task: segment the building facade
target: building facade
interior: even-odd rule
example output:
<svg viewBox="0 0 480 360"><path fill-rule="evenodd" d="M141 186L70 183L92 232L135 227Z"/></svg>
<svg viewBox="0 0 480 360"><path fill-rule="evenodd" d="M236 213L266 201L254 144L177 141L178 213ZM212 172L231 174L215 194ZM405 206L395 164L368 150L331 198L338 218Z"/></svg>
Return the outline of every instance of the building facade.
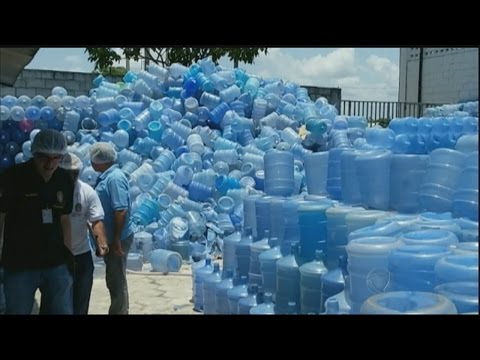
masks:
<svg viewBox="0 0 480 360"><path fill-rule="evenodd" d="M478 100L479 74L479 48L400 48L400 57L399 102L412 102L442 104L451 104Z"/></svg>

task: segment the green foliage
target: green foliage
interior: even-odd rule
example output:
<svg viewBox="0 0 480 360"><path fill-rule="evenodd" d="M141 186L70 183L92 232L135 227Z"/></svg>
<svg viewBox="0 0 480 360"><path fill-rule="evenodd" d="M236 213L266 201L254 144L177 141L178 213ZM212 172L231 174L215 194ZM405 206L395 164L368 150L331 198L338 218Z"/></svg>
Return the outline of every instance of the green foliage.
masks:
<svg viewBox="0 0 480 360"><path fill-rule="evenodd" d="M120 48L123 55L119 55L113 48L86 48L85 52L89 54L88 61L95 63L95 70L110 68L114 63L126 58L134 60L145 59L163 66L168 66L173 63L179 63L188 66L197 61L206 57L211 56L213 61L217 63L220 58L226 56L235 63L242 62L251 64L257 56L263 53L267 54L268 48L182 48L177 47L173 48Z"/></svg>
<svg viewBox="0 0 480 360"><path fill-rule="evenodd" d="M107 69L112 66L114 62L121 60L121 56L115 52L112 48L87 48L85 52L88 52L89 55L88 60L95 63L95 70Z"/></svg>
<svg viewBox="0 0 480 360"><path fill-rule="evenodd" d="M378 125L382 127L383 128L387 128L391 119L383 118L381 118L377 120Z"/></svg>

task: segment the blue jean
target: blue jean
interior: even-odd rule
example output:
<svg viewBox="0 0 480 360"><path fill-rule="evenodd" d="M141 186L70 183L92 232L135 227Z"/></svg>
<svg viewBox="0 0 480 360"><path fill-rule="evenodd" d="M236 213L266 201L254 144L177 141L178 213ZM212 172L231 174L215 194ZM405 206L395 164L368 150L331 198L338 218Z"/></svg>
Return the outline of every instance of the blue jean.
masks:
<svg viewBox="0 0 480 360"><path fill-rule="evenodd" d="M121 242L122 249L126 255L117 257L111 249L104 257L104 261L106 265L106 284L110 293L111 303L109 310L109 314L128 314L129 304L129 299L126 274L126 267L127 255L133 241L133 234Z"/></svg>
<svg viewBox="0 0 480 360"><path fill-rule="evenodd" d="M61 265L53 267L39 270L19 271L4 270L4 289L6 301L6 314L10 314L27 315L31 314L36 290L40 289L42 300L45 304L44 306L49 309L48 314L64 314L68 315L73 314L73 306L72 291L73 279L66 265Z"/></svg>
<svg viewBox="0 0 480 360"><path fill-rule="evenodd" d="M5 301L5 297L3 287L3 283L0 283L0 315L4 314L5 312L5 308L6 306Z"/></svg>
<svg viewBox="0 0 480 360"><path fill-rule="evenodd" d="M93 282L93 278L94 266L91 251L86 252L86 253L74 256L74 266L73 289L73 315L88 315L89 304ZM39 314L43 315L47 315L51 314L48 308L48 303L45 302L42 295Z"/></svg>
<svg viewBox="0 0 480 360"><path fill-rule="evenodd" d="M0 268L0 315L3 314L4 314L6 305L5 302L5 298L3 286L3 268Z"/></svg>
<svg viewBox="0 0 480 360"><path fill-rule="evenodd" d="M93 280L94 266L91 252L89 251L85 253L75 256L75 271L73 285L73 313L76 315L84 315L88 314L89 303L93 284Z"/></svg>

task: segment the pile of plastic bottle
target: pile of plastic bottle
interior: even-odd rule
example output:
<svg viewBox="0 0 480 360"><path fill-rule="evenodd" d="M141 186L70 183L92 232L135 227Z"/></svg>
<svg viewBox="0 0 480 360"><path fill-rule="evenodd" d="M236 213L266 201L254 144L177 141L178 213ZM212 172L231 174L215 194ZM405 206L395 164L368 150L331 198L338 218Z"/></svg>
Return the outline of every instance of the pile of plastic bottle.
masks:
<svg viewBox="0 0 480 360"><path fill-rule="evenodd" d="M471 116L478 117L478 108L479 104L478 100L476 101L472 101L463 103L453 104L446 104L441 106L429 108L425 109L424 115L430 117L435 117L444 116L442 117L451 116Z"/></svg>
<svg viewBox="0 0 480 360"><path fill-rule="evenodd" d="M122 83L112 83L98 75L88 96L70 97L62 87L54 88L50 97L5 96L0 101L0 170L31 158L30 145L39 128L53 128L63 131L70 149L85 162L80 178L93 186L98 175L89 164L89 146L97 141L112 142L118 151L118 164L129 178L131 187L132 217L138 229L126 264L130 270L141 271L145 262L150 262L153 270L164 273L180 270L183 261L203 259L192 264L194 308L207 314L435 313L478 312L478 118L467 112L471 105L458 107L455 114L439 114L434 117L393 119L387 129L369 128L366 118L340 116L325 98L310 100L307 90L295 83L276 79L264 79L237 68L229 69L217 66L208 57L188 67L176 63L166 68L153 64L145 71L126 73ZM222 254L222 265L212 262L211 254Z"/></svg>

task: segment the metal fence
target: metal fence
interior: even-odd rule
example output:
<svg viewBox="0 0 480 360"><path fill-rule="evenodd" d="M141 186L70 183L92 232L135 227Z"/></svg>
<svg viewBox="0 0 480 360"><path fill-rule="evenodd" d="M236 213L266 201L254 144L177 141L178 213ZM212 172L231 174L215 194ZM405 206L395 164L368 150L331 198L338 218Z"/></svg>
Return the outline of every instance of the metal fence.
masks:
<svg viewBox="0 0 480 360"><path fill-rule="evenodd" d="M341 100L341 105L340 114L346 116L362 116L366 118L371 126L379 123L380 122L384 122L388 123L391 119L401 117L421 117L426 109L431 107L440 106L443 104L416 103L412 102L393 102L371 101Z"/></svg>

